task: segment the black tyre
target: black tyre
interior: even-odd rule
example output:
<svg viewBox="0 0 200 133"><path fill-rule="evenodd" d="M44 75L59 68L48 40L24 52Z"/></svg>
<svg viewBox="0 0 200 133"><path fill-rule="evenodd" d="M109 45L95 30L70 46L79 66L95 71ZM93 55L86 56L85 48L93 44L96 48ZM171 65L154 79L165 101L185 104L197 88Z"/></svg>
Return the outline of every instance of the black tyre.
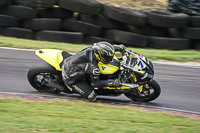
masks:
<svg viewBox="0 0 200 133"><path fill-rule="evenodd" d="M127 31L130 32L138 34L142 34L141 27L132 25L127 25Z"/></svg>
<svg viewBox="0 0 200 133"><path fill-rule="evenodd" d="M26 29L11 27L7 28L4 28L0 29L0 35L4 36L13 37L20 38L29 39L33 39L33 31Z"/></svg>
<svg viewBox="0 0 200 133"><path fill-rule="evenodd" d="M77 21L78 20L92 24L96 25L95 24L95 15L86 14L80 13L79 13L77 17Z"/></svg>
<svg viewBox="0 0 200 133"><path fill-rule="evenodd" d="M200 50L200 40L193 40L191 46L192 49Z"/></svg>
<svg viewBox="0 0 200 133"><path fill-rule="evenodd" d="M61 20L59 19L43 18L34 18L36 19L31 19L25 22L24 27L24 28L34 30L60 30L61 26Z"/></svg>
<svg viewBox="0 0 200 133"><path fill-rule="evenodd" d="M0 15L0 26L3 27L17 27L18 25L18 19L15 18L15 17L4 15Z"/></svg>
<svg viewBox="0 0 200 133"><path fill-rule="evenodd" d="M29 69L27 75L28 80L32 87L40 92L44 92L57 93L57 90L54 88L48 87L42 84L42 79L45 77L51 77L51 79L55 79L59 81L59 80L62 81L61 78L62 80L61 72L56 70L56 69L47 63L46 62L43 62L36 64Z"/></svg>
<svg viewBox="0 0 200 133"><path fill-rule="evenodd" d="M186 28L181 31L183 36L184 37L190 39L200 39L200 28L188 28L190 27Z"/></svg>
<svg viewBox="0 0 200 133"><path fill-rule="evenodd" d="M94 19L95 19L94 22L95 20L95 25L97 25L103 28L108 29L113 29L124 30L125 28L125 24L123 23L121 23L117 21L110 19L102 15L96 15Z"/></svg>
<svg viewBox="0 0 200 133"><path fill-rule="evenodd" d="M102 28L109 29L117 29L121 30L119 29L124 30L125 28L125 24L118 22L114 20L108 18L104 16L99 14L100 15L93 15L83 14L79 14L78 16L78 20L86 22L92 24L96 25Z"/></svg>
<svg viewBox="0 0 200 133"><path fill-rule="evenodd" d="M26 6L36 8L48 8L53 7L53 6L56 2L56 0L14 0L14 3L18 5Z"/></svg>
<svg viewBox="0 0 200 133"><path fill-rule="evenodd" d="M62 8L73 11L87 14L99 14L101 12L102 6L101 8L101 3L95 0L58 0L58 5Z"/></svg>
<svg viewBox="0 0 200 133"><path fill-rule="evenodd" d="M39 40L46 41L61 42L73 43L77 44L79 43L83 43L84 35L82 33L74 32L70 32L58 31L54 31L42 30L44 31L40 31L36 33L36 39Z"/></svg>
<svg viewBox="0 0 200 133"><path fill-rule="evenodd" d="M200 16L190 16L189 19L190 19L189 22L190 26L193 27L199 27L200 29Z"/></svg>
<svg viewBox="0 0 200 133"><path fill-rule="evenodd" d="M151 25L159 27L174 28L183 28L187 26L188 25L189 17L188 15L181 13L174 13L170 11L163 9L149 8L151 9L147 8L149 9L142 9L141 12L145 13L148 17L148 23Z"/></svg>
<svg viewBox="0 0 200 133"><path fill-rule="evenodd" d="M145 24L146 22L147 16L144 14L138 11L131 9L123 7L116 6L111 4L103 4L103 15L109 18L123 23L130 24L138 26L141 26Z"/></svg>
<svg viewBox="0 0 200 133"><path fill-rule="evenodd" d="M157 27L149 25L140 26L128 25L127 26L127 30L134 33L143 35L148 36L164 37L166 37L168 34L168 30L165 28Z"/></svg>
<svg viewBox="0 0 200 133"><path fill-rule="evenodd" d="M64 19L73 17L73 12L68 10L63 9L58 7L54 7L52 8L39 8L37 9L38 13L38 17L41 18L57 18Z"/></svg>
<svg viewBox="0 0 200 133"><path fill-rule="evenodd" d="M79 21L72 19L65 19L67 20L63 21L63 29L69 31L81 32L81 33L92 36L100 36L102 32L102 29L98 26L88 23L80 21Z"/></svg>
<svg viewBox="0 0 200 133"><path fill-rule="evenodd" d="M142 33L142 35L148 36L163 37L164 37L168 36L168 32L167 28L155 27L156 26L147 25L143 25L145 26L141 26L140 29Z"/></svg>
<svg viewBox="0 0 200 133"><path fill-rule="evenodd" d="M0 6L5 5L11 4L12 1L10 0L0 0Z"/></svg>
<svg viewBox="0 0 200 133"><path fill-rule="evenodd" d="M189 49L190 45L190 41L189 39L181 38L176 38L160 37L150 37L149 47L155 48L158 49L169 49L176 50Z"/></svg>
<svg viewBox="0 0 200 133"><path fill-rule="evenodd" d="M145 36L129 32L122 31L116 30L108 30L105 32L105 36L104 37L111 40L121 43L123 43L127 45L140 47L144 47L147 46L148 42L148 38Z"/></svg>
<svg viewBox="0 0 200 133"><path fill-rule="evenodd" d="M11 5L7 5L9 6L4 6L0 8L0 14L2 14L12 16L17 18L26 19L30 19L35 17L36 15L36 10L32 8L28 7L21 6Z"/></svg>
<svg viewBox="0 0 200 133"><path fill-rule="evenodd" d="M88 44L93 44L99 42L108 42L112 44L115 42L108 39L98 37L88 36L87 36L85 40L85 43Z"/></svg>
<svg viewBox="0 0 200 133"><path fill-rule="evenodd" d="M181 38L182 37L181 32L181 30L176 28L169 28L168 31L169 37L177 38Z"/></svg>
<svg viewBox="0 0 200 133"><path fill-rule="evenodd" d="M135 101L143 102L147 102L152 101L159 97L160 93L161 93L161 89L159 84L153 79L153 80L145 85L144 84L143 91L141 94L139 94L135 91L133 91L129 93L125 93L123 94L132 100Z"/></svg>

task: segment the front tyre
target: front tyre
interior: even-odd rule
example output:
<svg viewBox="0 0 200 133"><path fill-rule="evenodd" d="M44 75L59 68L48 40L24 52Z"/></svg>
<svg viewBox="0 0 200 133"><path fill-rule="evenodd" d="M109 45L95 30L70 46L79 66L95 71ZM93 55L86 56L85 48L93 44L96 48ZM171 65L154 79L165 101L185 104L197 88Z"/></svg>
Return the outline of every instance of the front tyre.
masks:
<svg viewBox="0 0 200 133"><path fill-rule="evenodd" d="M48 77L49 78L54 79L52 80L62 81L62 79L61 72L56 70L56 69L47 63L45 62L40 62L42 63L38 63L31 67L28 72L27 75L28 80L32 87L40 92L47 92L54 93L58 93L58 90L54 88L48 87L42 83L42 81L43 79Z"/></svg>
<svg viewBox="0 0 200 133"><path fill-rule="evenodd" d="M153 101L154 100L159 97L160 93L161 93L161 89L159 84L153 79L152 80L152 81L148 83L143 86L143 90L144 91L140 92L137 90L131 90L130 92L126 93L124 93L125 96L134 101L145 102Z"/></svg>

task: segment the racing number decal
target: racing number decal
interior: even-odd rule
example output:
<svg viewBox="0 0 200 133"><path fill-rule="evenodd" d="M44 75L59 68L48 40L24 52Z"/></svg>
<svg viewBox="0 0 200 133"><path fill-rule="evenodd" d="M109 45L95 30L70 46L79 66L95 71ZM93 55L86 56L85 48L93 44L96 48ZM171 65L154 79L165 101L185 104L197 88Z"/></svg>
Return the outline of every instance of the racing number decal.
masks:
<svg viewBox="0 0 200 133"><path fill-rule="evenodd" d="M139 67L141 64L141 68L143 68L144 67L142 61L140 60L138 64Z"/></svg>

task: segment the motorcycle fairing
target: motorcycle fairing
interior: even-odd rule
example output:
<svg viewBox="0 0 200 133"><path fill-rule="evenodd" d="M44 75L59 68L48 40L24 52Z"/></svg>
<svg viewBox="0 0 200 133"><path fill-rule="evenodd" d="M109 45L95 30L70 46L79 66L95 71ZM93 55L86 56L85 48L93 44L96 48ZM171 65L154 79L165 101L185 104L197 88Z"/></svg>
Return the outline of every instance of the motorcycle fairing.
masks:
<svg viewBox="0 0 200 133"><path fill-rule="evenodd" d="M60 63L62 63L64 59L62 53L64 51L52 49L42 49L40 50L36 50L35 54L46 62L52 66L57 70L60 71L62 70L60 66Z"/></svg>
<svg viewBox="0 0 200 133"><path fill-rule="evenodd" d="M145 67L144 68L148 66L148 69L152 72L150 73L154 73L154 70L152 62L147 58L140 54L136 53L139 57L144 63Z"/></svg>
<svg viewBox="0 0 200 133"><path fill-rule="evenodd" d="M119 70L119 67L120 63L115 55L114 58L112 62L108 64L103 64L103 63L99 61L98 64L99 70L100 68L100 73L103 74L108 75L109 74L113 74Z"/></svg>
<svg viewBox="0 0 200 133"><path fill-rule="evenodd" d="M132 69L134 73L141 74L145 74L147 72L152 73L153 75L154 71L153 66L150 60L140 54L132 52L134 53L130 54L130 58L132 58L132 61L130 62L131 66L130 66L128 61L128 66L125 67Z"/></svg>
<svg viewBox="0 0 200 133"><path fill-rule="evenodd" d="M119 90L126 89L131 89L131 87L126 86L123 86L119 87L115 88L117 87L104 87L103 89L115 90L115 89Z"/></svg>
<svg viewBox="0 0 200 133"><path fill-rule="evenodd" d="M112 87L105 87L102 89L115 90L124 90L135 89L127 86L122 86L120 87L116 87L118 88ZM143 85L138 86L140 87L136 87L139 92L142 92L143 90Z"/></svg>

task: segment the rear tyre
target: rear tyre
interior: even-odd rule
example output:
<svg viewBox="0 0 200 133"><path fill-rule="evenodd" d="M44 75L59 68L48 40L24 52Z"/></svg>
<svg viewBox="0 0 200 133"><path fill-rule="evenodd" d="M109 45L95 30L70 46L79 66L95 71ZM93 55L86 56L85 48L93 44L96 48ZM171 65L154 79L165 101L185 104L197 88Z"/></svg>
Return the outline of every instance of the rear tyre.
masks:
<svg viewBox="0 0 200 133"><path fill-rule="evenodd" d="M145 85L144 84L143 91L140 95L135 91L135 90L128 93L124 93L125 96L134 101L145 102L147 102L152 101L159 97L160 93L161 93L161 89L158 83L153 79L153 80Z"/></svg>
<svg viewBox="0 0 200 133"><path fill-rule="evenodd" d="M61 72L56 70L56 69L47 63L45 62L41 62L36 64L30 68L27 74L27 77L29 82L33 88L40 92L46 92L53 93L57 94L58 92L58 90L54 88L48 87L47 86L42 84L42 79L45 77L50 76L52 80L53 79L54 79L58 81L62 81L62 79Z"/></svg>

